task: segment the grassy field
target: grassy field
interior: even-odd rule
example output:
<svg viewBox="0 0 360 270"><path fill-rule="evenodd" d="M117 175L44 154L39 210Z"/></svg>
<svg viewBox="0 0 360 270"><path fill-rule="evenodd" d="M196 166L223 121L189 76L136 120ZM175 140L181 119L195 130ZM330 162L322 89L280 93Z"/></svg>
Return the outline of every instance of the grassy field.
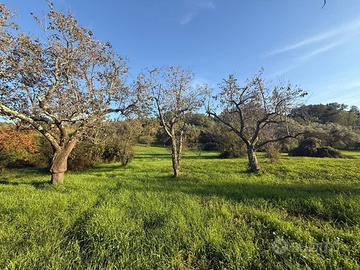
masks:
<svg viewBox="0 0 360 270"><path fill-rule="evenodd" d="M263 173L256 175L246 173L246 159L220 160L212 153L187 153L183 161L182 176L176 180L171 177L171 163L166 149L153 147L137 147L137 156L128 168L121 168L114 164L101 165L87 172L67 174L65 185L53 187L46 182L49 178L45 171L30 169L8 171L0 176L0 268L5 269L229 269L360 269L360 153L347 153L357 158L351 159L326 159L289 157L284 154L278 164L272 164L262 157Z"/></svg>

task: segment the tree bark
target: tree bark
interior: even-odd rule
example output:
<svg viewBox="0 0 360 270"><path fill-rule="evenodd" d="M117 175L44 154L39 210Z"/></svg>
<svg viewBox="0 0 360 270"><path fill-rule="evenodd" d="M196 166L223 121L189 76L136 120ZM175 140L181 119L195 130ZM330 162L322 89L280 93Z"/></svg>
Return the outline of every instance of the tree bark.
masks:
<svg viewBox="0 0 360 270"><path fill-rule="evenodd" d="M174 177L178 177L180 173L180 159L178 150L177 145L176 138L172 138L172 159L173 175Z"/></svg>
<svg viewBox="0 0 360 270"><path fill-rule="evenodd" d="M64 183L64 179L65 173L67 170L67 164L68 158L71 152L75 146L76 144L76 140L72 140L74 141L71 141L64 147L55 151L52 161L50 169L51 177L51 181L53 185L62 184Z"/></svg>
<svg viewBox="0 0 360 270"><path fill-rule="evenodd" d="M63 184L64 182L64 175L67 170L67 166L68 156L63 149L58 151L56 151L52 160L50 171L51 175L51 180L52 184L56 185L57 184Z"/></svg>
<svg viewBox="0 0 360 270"><path fill-rule="evenodd" d="M257 159L256 154L256 152L253 145L248 145L247 148L248 159L248 163L249 171L255 173L260 171L260 166Z"/></svg>

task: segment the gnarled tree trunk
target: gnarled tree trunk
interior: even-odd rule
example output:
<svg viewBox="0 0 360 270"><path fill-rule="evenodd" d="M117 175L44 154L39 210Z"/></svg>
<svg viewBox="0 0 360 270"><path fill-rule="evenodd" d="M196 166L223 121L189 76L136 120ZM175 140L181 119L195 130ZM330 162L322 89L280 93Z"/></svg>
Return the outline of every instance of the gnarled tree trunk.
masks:
<svg viewBox="0 0 360 270"><path fill-rule="evenodd" d="M260 166L257 159L255 150L253 145L248 145L247 148L248 161L249 171L252 172L259 172L260 170Z"/></svg>
<svg viewBox="0 0 360 270"><path fill-rule="evenodd" d="M76 144L76 140L72 140L67 144L63 147L59 149L56 149L53 157L50 169L51 177L51 181L53 185L59 184L63 184L64 183L64 179L65 173L67 170L67 166L68 158L71 152L75 146Z"/></svg>

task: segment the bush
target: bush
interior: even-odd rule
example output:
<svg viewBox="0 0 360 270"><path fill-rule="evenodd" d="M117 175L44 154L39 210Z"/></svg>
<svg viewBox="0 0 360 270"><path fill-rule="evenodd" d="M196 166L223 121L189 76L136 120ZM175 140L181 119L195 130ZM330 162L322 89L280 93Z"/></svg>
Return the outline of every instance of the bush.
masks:
<svg viewBox="0 0 360 270"><path fill-rule="evenodd" d="M306 139L305 139L300 143L298 147L289 152L289 155L294 156L320 157L339 158L343 157L339 151L333 148L328 146L326 147L320 147L321 141L315 138L308 138Z"/></svg>
<svg viewBox="0 0 360 270"><path fill-rule="evenodd" d="M76 146L70 155L68 161L68 168L69 170L78 171L84 170L92 167L98 163L102 161L101 158L103 152L103 148L101 144L95 143L90 140L83 140L85 141L80 141Z"/></svg>
<svg viewBox="0 0 360 270"><path fill-rule="evenodd" d="M37 149L36 153L33 158L33 162L37 167L48 168L50 167L53 156L53 150L51 145L46 138L41 135L38 135L37 141Z"/></svg>
<svg viewBox="0 0 360 270"><path fill-rule="evenodd" d="M107 162L120 162L122 166L126 166L130 163L134 156L133 150L131 145L129 145L124 142L119 141L115 141L105 146L105 149L102 155L102 159Z"/></svg>
<svg viewBox="0 0 360 270"><path fill-rule="evenodd" d="M9 165L12 160L12 158L10 154L6 151L5 150L3 147L0 147L0 171L3 172Z"/></svg>
<svg viewBox="0 0 360 270"><path fill-rule="evenodd" d="M348 150L354 150L359 149L358 144L360 141L360 135L359 131L355 129L351 129L337 124L332 123L326 124L321 124L311 123L308 129L308 136L313 137L320 139L324 145L330 146L337 149Z"/></svg>
<svg viewBox="0 0 360 270"><path fill-rule="evenodd" d="M139 144L150 145L154 144L155 140L156 139L152 136L146 135L141 135L143 136L139 136L138 141Z"/></svg>
<svg viewBox="0 0 360 270"><path fill-rule="evenodd" d="M217 147L220 152L221 153L219 157L222 158L232 158L241 157L245 155L246 155L246 148L245 144L241 141L237 135L225 129L221 129L220 131L219 129L217 136L215 137L215 141L217 145Z"/></svg>
<svg viewBox="0 0 360 270"><path fill-rule="evenodd" d="M320 146L321 142L319 139L313 138L307 138L303 140L302 140L297 148L294 149L289 152L290 155L295 156L301 156L316 157L317 153L317 150Z"/></svg>
<svg viewBox="0 0 360 270"><path fill-rule="evenodd" d="M294 138L290 138L290 139L278 142L278 143L280 146L280 152L287 153L291 152L290 151L298 146L298 140Z"/></svg>
<svg viewBox="0 0 360 270"><path fill-rule="evenodd" d="M116 121L112 122L106 122L94 129L89 131L84 139L78 143L71 153L68 160L68 169L78 171L87 169L101 162L120 162L122 166L128 165L134 157L133 146L138 134L139 124L134 121ZM21 128L14 125L6 124L0 126L0 172L6 168L21 167L50 167L53 156L53 150L49 142L43 136L32 130ZM149 136L145 139L150 140Z"/></svg>
<svg viewBox="0 0 360 270"><path fill-rule="evenodd" d="M0 169L3 170L8 167L9 168L15 168L33 166L35 165L33 161L35 155L37 150L37 141L33 131L15 126L14 125L7 124L0 126Z"/></svg>
<svg viewBox="0 0 360 270"><path fill-rule="evenodd" d="M342 156L342 154L337 150L331 147L322 147L317 149L317 157L326 157L337 158L341 158Z"/></svg>
<svg viewBox="0 0 360 270"><path fill-rule="evenodd" d="M265 150L266 152L265 157L269 159L273 163L277 162L280 158L280 153L278 145L272 144L270 144L266 146Z"/></svg>
<svg viewBox="0 0 360 270"><path fill-rule="evenodd" d="M120 161L121 165L125 167L126 166L132 161L134 157L134 153L132 149L124 149L124 150L121 155L120 157Z"/></svg>
<svg viewBox="0 0 360 270"><path fill-rule="evenodd" d="M234 158L239 157L242 155L239 153L234 151L228 150L223 151L221 154L220 152L219 158L225 159L230 158Z"/></svg>
<svg viewBox="0 0 360 270"><path fill-rule="evenodd" d="M75 147L69 159L68 166L69 170L83 170L93 166L101 162L120 162L121 166L126 166L132 160L134 155L132 147L138 135L139 125L137 121L117 121L103 122L95 129L89 132L86 138Z"/></svg>
<svg viewBox="0 0 360 270"><path fill-rule="evenodd" d="M354 150L360 150L360 142L359 142L354 145Z"/></svg>

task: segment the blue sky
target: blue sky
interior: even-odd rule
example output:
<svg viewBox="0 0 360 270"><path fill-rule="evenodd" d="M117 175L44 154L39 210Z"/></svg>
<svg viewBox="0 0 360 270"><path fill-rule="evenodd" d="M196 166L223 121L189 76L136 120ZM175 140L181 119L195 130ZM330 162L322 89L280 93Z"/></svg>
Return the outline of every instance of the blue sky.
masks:
<svg viewBox="0 0 360 270"><path fill-rule="evenodd" d="M82 25L91 29L99 39L111 42L118 51L129 58L130 79L135 77L138 72L147 67L170 65L180 65L186 68L191 68L196 74L197 82L205 81L215 86L231 72L243 80L255 73L263 66L267 78L275 83L289 81L302 87L310 93L306 103L320 103L337 102L360 106L360 0L328 0L328 5L322 9L322 0L158 0L103 0L99 1L71 0L54 0L55 6L60 9L72 13ZM17 19L23 30L29 33L36 33L36 27L29 14L31 10L42 17L46 14L47 6L45 0L12 0L3 2L16 11Z"/></svg>

